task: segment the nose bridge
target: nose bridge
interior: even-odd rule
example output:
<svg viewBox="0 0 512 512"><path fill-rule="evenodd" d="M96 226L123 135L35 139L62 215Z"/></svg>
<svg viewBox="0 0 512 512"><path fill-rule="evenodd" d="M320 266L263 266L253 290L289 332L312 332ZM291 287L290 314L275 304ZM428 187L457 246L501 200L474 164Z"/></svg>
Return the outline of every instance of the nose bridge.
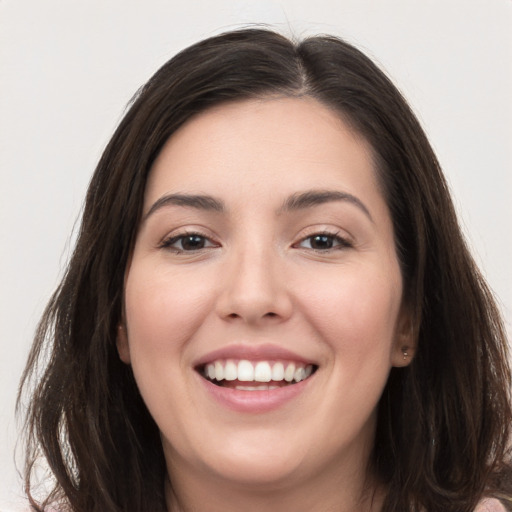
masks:
<svg viewBox="0 0 512 512"><path fill-rule="evenodd" d="M270 243L261 243L253 239L232 250L227 267L220 301L220 312L226 318L240 318L249 323L259 322L264 319L275 318L285 319L291 314L291 303L284 280L280 256Z"/></svg>

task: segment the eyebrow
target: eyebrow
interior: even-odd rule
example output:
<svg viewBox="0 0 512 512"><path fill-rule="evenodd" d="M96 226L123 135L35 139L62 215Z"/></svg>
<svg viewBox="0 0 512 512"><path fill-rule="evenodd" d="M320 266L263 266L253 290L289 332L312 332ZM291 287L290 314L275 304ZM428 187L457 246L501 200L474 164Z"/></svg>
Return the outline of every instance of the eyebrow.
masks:
<svg viewBox="0 0 512 512"><path fill-rule="evenodd" d="M143 220L144 221L150 216L158 210L164 207L172 205L181 206L207 211L223 212L225 209L224 204L222 201L211 196L203 195L179 194L168 194L170 195L165 195L158 199L151 207L148 212L144 215Z"/></svg>
<svg viewBox="0 0 512 512"><path fill-rule="evenodd" d="M294 194L287 199L285 201L280 210L281 212L298 210L312 207L331 202L349 202L357 207L373 222L374 222L369 210L361 200L355 196L345 192L330 190L312 190Z"/></svg>
<svg viewBox="0 0 512 512"><path fill-rule="evenodd" d="M331 202L348 202L358 207L374 223L373 219L368 209L360 199L353 195L345 192L329 190L312 190L303 192L296 193L287 198L279 210L279 213L287 212L305 209ZM192 208L205 211L224 212L225 206L223 201L208 195L180 194L169 194L163 196L157 200L143 217L143 221L161 208L172 205Z"/></svg>

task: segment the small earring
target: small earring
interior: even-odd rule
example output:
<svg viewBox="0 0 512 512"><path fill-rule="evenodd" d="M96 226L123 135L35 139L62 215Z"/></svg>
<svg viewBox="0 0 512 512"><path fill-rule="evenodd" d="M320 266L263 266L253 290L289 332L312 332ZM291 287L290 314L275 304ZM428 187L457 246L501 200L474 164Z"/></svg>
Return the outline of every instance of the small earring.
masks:
<svg viewBox="0 0 512 512"><path fill-rule="evenodd" d="M406 347L405 347L402 349L403 353L403 359L406 360L407 360L408 354L407 350L409 349Z"/></svg>

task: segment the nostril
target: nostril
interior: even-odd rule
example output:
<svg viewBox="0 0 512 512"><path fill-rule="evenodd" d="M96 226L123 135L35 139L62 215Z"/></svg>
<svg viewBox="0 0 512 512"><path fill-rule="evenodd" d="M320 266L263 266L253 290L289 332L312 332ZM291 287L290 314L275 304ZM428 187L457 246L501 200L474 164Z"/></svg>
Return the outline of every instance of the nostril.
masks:
<svg viewBox="0 0 512 512"><path fill-rule="evenodd" d="M263 315L263 318L274 318L279 316L279 315L273 312L268 312ZM231 314L227 315L227 318L233 319L237 319L242 317L242 315L235 313L229 313Z"/></svg>

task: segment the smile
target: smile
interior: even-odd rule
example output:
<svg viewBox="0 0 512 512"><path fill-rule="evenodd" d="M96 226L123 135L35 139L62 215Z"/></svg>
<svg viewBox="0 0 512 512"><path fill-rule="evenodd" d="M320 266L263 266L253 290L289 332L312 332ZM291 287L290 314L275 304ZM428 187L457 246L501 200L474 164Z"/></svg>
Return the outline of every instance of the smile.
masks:
<svg viewBox="0 0 512 512"><path fill-rule="evenodd" d="M202 375L211 382L219 386L238 390L253 391L271 390L303 381L312 375L316 369L315 365L289 361L252 361L245 359L238 360L229 359L225 360L216 360L204 365L201 369Z"/></svg>
<svg viewBox="0 0 512 512"><path fill-rule="evenodd" d="M319 367L315 360L296 353L274 344L243 344L228 345L204 355L194 362L193 367L202 388L214 403L238 413L260 414L280 409L295 400L299 396L311 396L311 390L317 389L312 383Z"/></svg>

